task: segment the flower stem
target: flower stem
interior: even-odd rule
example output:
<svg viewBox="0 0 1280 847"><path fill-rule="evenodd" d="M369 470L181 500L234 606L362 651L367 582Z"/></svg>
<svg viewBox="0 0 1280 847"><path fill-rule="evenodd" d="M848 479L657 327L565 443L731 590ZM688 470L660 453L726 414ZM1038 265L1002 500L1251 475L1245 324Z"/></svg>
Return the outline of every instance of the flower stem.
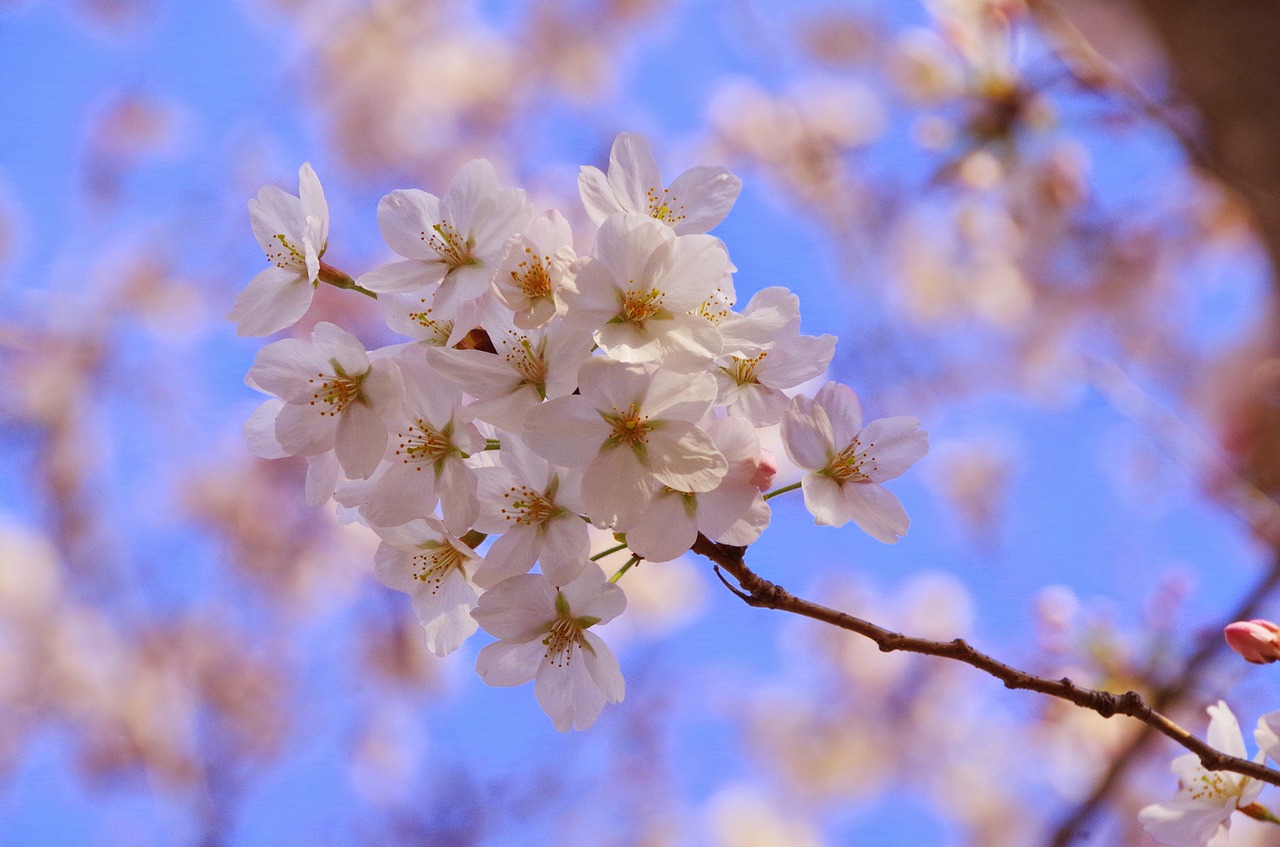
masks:
<svg viewBox="0 0 1280 847"><path fill-rule="evenodd" d="M343 289L353 290L374 299L379 298L376 293L356 284L353 278L345 272L326 263L321 260L318 277L318 281Z"/></svg>
<svg viewBox="0 0 1280 847"><path fill-rule="evenodd" d="M605 550L590 557L590 561L596 561L607 556L620 551L626 548L627 544L624 542L615 546Z"/></svg>
<svg viewBox="0 0 1280 847"><path fill-rule="evenodd" d="M608 580L611 583L617 583L622 576L624 574L633 566L639 562L641 557L633 554L628 561Z"/></svg>
<svg viewBox="0 0 1280 847"><path fill-rule="evenodd" d="M1280 818L1271 812L1267 807L1255 802L1247 806L1239 808L1238 810L1250 817L1260 821L1269 822L1275 824L1280 824Z"/></svg>
<svg viewBox="0 0 1280 847"><path fill-rule="evenodd" d="M763 500L768 500L784 493L798 489L801 487L801 482L797 482L792 484L776 489L763 495Z"/></svg>

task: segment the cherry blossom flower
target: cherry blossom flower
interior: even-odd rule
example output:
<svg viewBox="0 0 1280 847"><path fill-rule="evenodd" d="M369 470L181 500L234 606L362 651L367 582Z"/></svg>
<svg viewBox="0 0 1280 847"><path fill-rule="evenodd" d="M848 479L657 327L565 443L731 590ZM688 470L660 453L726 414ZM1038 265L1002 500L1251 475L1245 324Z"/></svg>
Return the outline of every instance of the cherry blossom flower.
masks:
<svg viewBox="0 0 1280 847"><path fill-rule="evenodd" d="M627 530L626 539L631 550L647 560L658 562L670 561L690 550L699 532L711 540L744 547L757 539L770 520L770 510L754 481L761 464L761 449L754 428L742 417L732 417L715 421L706 430L728 462L728 472L715 489L702 493L683 491L664 486L656 491L648 507Z"/></svg>
<svg viewBox="0 0 1280 847"><path fill-rule="evenodd" d="M1210 771L1205 769L1196 754L1189 753L1175 759L1170 767L1180 782L1177 793L1171 801L1146 806L1139 814L1140 823L1152 838L1171 847L1219 847L1225 845L1232 813L1253 803L1262 790L1263 783L1243 775L1227 771ZM1238 721L1227 705L1220 701L1207 709L1211 717L1207 740L1209 745L1224 753L1241 758L1248 758ZM1264 755L1261 750L1255 760L1261 762Z"/></svg>
<svg viewBox="0 0 1280 847"><path fill-rule="evenodd" d="M623 611L627 601L620 587L606 581L604 573L596 564L587 562L580 576L569 584L557 587L541 574L526 574L505 580L484 593L472 615L486 631L500 640L480 650L475 669L489 686L518 686L534 679L536 699L559 731L589 728L598 718L606 702L621 702L626 689L616 657L602 639L589 628L610 621Z"/></svg>
<svg viewBox="0 0 1280 847"><path fill-rule="evenodd" d="M558 313L563 314L565 307L562 297L564 289L573 277L572 266L576 256L573 247L573 234L568 222L559 212L553 210L535 218L522 233L510 239L493 279L493 289L502 302L515 314L514 322L517 327L528 328L542 326Z"/></svg>
<svg viewBox="0 0 1280 847"><path fill-rule="evenodd" d="M685 375L659 370L651 374L642 367L595 356L583 364L579 373L579 395L556 398L528 411L523 436L533 450L554 463L570 467L586 467L582 492L591 520L599 526L615 526L623 530L647 504L658 483L683 491L707 491L716 487L727 471L727 462L707 433L696 425L710 408L715 392L714 379L708 374Z"/></svg>
<svg viewBox="0 0 1280 847"><path fill-rule="evenodd" d="M588 525L579 517L585 510L581 495L581 469L556 467L535 454L518 438L504 439L501 453L502 469L481 479L481 512L496 512L496 519L487 517L486 529L504 533L492 543L476 576L478 584L487 587L510 577L527 573L537 561L543 574L556 585L568 584L581 573L589 548Z"/></svg>
<svg viewBox="0 0 1280 847"><path fill-rule="evenodd" d="M274 185L262 186L256 199L251 199L248 205L253 233L272 265L257 275L237 297L228 319L237 322L237 333L242 336L259 336L268 335L296 323L310 306L320 271L320 260L326 251L329 227L329 213L321 185L310 164L305 162L299 171L299 196L293 197Z"/></svg>
<svg viewBox="0 0 1280 847"><path fill-rule="evenodd" d="M805 503L819 525L841 526L851 520L873 537L885 543L895 543L909 528L909 520L898 498L879 484L901 474L928 450L928 440L917 419L909 417L881 418L862 427L862 407L852 388L830 381L812 398L794 397L789 410L783 415L781 432L787 454L796 465L809 471L801 480Z"/></svg>
<svg viewBox="0 0 1280 847"><path fill-rule="evenodd" d="M695 310L719 294L732 300L728 256L718 239L703 235L677 236L646 217L630 214L609 217L599 230L592 256L577 272L574 291L566 291L566 319L595 333L596 343L612 358L626 362L653 362L670 369L689 373L703 370L723 349L722 339L714 324Z"/></svg>
<svg viewBox="0 0 1280 847"><path fill-rule="evenodd" d="M525 228L534 216L522 189L499 190L495 170L487 160L473 160L461 168L442 198L417 189L400 189L383 197L378 208L378 224L388 245L406 260L383 265L361 276L357 283L375 292L416 292L435 285L434 306L448 310L487 291L508 239Z"/></svg>
<svg viewBox="0 0 1280 847"><path fill-rule="evenodd" d="M407 593L411 596L415 612L425 631L427 648L440 657L455 651L478 627L471 613L481 595L472 578L481 560L474 550L449 533L439 521L430 518L416 520L397 527L374 528L383 539L375 555L375 572L380 581L392 589Z"/></svg>
<svg viewBox="0 0 1280 847"><path fill-rule="evenodd" d="M454 382L477 400L466 408L470 416L511 432L519 432L527 411L546 399L568 395L576 389L578 369L590 354L593 343L590 334L557 320L543 328L521 329L513 324L511 312L493 300L485 311L483 325L496 352L473 349L432 348L426 351L427 359L438 374Z"/></svg>
<svg viewBox="0 0 1280 847"><path fill-rule="evenodd" d="M660 171L646 140L638 134L624 132L617 135L611 150L608 175L593 166L582 166L579 176L579 190L587 213L595 223L602 224L610 215L621 212L642 214L662 222L679 234L705 233L720 223L732 208L741 189L741 180L721 167L699 166L684 172L664 189Z"/></svg>
<svg viewBox="0 0 1280 847"><path fill-rule="evenodd" d="M430 515L439 502L447 528L461 534L474 524L479 511L476 471L464 460L485 448L486 440L462 412L462 391L436 374L418 350L409 349L398 361L406 382L404 404L395 421L395 437L387 444L386 461L367 486L349 490L343 504L352 505L363 499L361 512L372 525L391 526Z"/></svg>
<svg viewBox="0 0 1280 847"><path fill-rule="evenodd" d="M388 440L385 419L398 410L403 391L399 368L387 358L371 360L358 340L332 323L317 323L310 342L287 338L268 345L258 352L249 374L249 383L285 401L276 411L274 436L287 455L314 456L334 449L343 471L352 478L367 478L376 469Z"/></svg>
<svg viewBox="0 0 1280 847"><path fill-rule="evenodd" d="M728 329L739 337L750 336L748 329L752 324L776 325L780 316L786 319L765 346L748 352L736 352L717 361L716 377L719 391L716 405L727 407L731 413L741 415L759 427L779 423L790 402L783 390L793 388L818 376L827 368L834 353L836 339L833 335L800 336L798 298L784 288L774 287L757 293L740 316L721 324L722 335Z"/></svg>

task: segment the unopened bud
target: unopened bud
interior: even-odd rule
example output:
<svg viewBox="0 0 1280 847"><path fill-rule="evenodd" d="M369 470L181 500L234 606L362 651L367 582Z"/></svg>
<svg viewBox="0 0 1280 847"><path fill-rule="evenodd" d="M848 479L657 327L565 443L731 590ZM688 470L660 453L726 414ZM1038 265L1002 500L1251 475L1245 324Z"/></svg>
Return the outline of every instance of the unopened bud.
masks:
<svg viewBox="0 0 1280 847"><path fill-rule="evenodd" d="M760 459L755 472L751 479L751 483L761 492L767 491L771 487L778 468L775 454L767 448L761 448Z"/></svg>
<svg viewBox="0 0 1280 847"><path fill-rule="evenodd" d="M1265 664L1280 660L1280 626L1267 620L1235 621L1224 628L1224 636L1228 645L1250 663Z"/></svg>

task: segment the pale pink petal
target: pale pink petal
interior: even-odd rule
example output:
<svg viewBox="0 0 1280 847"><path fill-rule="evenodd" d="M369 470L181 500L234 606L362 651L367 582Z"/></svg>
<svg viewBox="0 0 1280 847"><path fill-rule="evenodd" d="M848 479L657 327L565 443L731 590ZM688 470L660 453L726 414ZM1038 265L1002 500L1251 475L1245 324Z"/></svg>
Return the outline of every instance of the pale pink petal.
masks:
<svg viewBox="0 0 1280 847"><path fill-rule="evenodd" d="M284 449L291 455L309 456L334 449L338 418L321 413L314 407L300 404L288 403L281 410L276 420L276 437Z"/></svg>
<svg viewBox="0 0 1280 847"><path fill-rule="evenodd" d="M237 335L242 336L265 336L295 324L308 310L314 294L314 287L306 278L296 271L271 265L256 275L237 297L228 318L237 323Z"/></svg>
<svg viewBox="0 0 1280 847"><path fill-rule="evenodd" d="M769 426L780 422L790 405L790 399L782 391L757 384L747 384L739 387L737 391L732 393L733 400L731 413L757 426Z"/></svg>
<svg viewBox="0 0 1280 847"><path fill-rule="evenodd" d="M810 336L798 335L778 342L773 349L769 350L757 369L757 379L761 384L778 389L792 388L818 376L827 368L833 356L837 339L834 335Z"/></svg>
<svg viewBox="0 0 1280 847"><path fill-rule="evenodd" d="M302 203L298 197L291 195L274 185L266 185L261 188L257 197L248 202L251 228L257 241L269 258L276 256L284 249L281 238L299 249L306 224Z"/></svg>
<svg viewBox="0 0 1280 847"><path fill-rule="evenodd" d="M377 211L378 225L385 241L396 253L409 259L434 260L438 255L428 242L429 237L434 234L433 228L439 221L439 200L434 196L418 189L404 189L391 192L381 199Z"/></svg>
<svg viewBox="0 0 1280 847"><path fill-rule="evenodd" d="M1170 847L1225 847L1225 841L1215 840L1225 834L1234 807L1207 806L1192 799L1179 796L1165 803L1147 806L1139 812L1139 820L1143 827L1155 840Z"/></svg>
<svg viewBox="0 0 1280 847"><path fill-rule="evenodd" d="M449 348L434 348L427 351L427 360L437 373L465 389L467 394L480 399L488 399L508 395L522 383L522 375L499 355L479 350L460 350Z"/></svg>
<svg viewBox="0 0 1280 847"><path fill-rule="evenodd" d="M649 191L660 193L663 187L659 169L646 139L639 134L624 132L617 136L612 147L607 180L620 206L629 211L647 212Z"/></svg>
<svg viewBox="0 0 1280 847"><path fill-rule="evenodd" d="M309 506L318 507L325 504L334 495L340 474L340 466L334 453L330 451L309 458L304 488L305 500Z"/></svg>
<svg viewBox="0 0 1280 847"><path fill-rule="evenodd" d="M332 322L318 322L312 331L312 341L321 357L330 364L330 370L325 373L332 373L335 365L349 376L354 376L365 373L369 367L368 355L362 343L352 335Z"/></svg>
<svg viewBox="0 0 1280 847"><path fill-rule="evenodd" d="M314 244L317 250L323 250L328 240L329 228L329 216L327 204L321 184L311 164L307 162L302 165L299 171L299 194L302 214L309 219L314 218L321 223Z"/></svg>
<svg viewBox="0 0 1280 847"><path fill-rule="evenodd" d="M471 614L479 595L478 591L458 570L454 568L433 591L421 586L412 592L414 610L425 631L427 648L437 656L445 656L457 649L479 626Z"/></svg>
<svg viewBox="0 0 1280 847"><path fill-rule="evenodd" d="M861 465L864 471L874 482L882 482L897 477L928 451L928 435L920 429L918 419L911 417L892 417L873 420L860 432L859 441L869 460Z"/></svg>
<svg viewBox="0 0 1280 847"><path fill-rule="evenodd" d="M602 712L607 698L593 678L580 649L574 645L568 658L559 662L544 661L539 667L535 679L535 696L543 710L552 720L557 730L565 732L572 728L584 730L592 726Z"/></svg>
<svg viewBox="0 0 1280 847"><path fill-rule="evenodd" d="M683 491L708 491L714 489L727 472L727 462L707 433L694 425L681 421L664 421L662 426L649 434L649 463L654 477L667 486Z"/></svg>
<svg viewBox="0 0 1280 847"><path fill-rule="evenodd" d="M580 396L568 396L551 400L528 411L523 430L524 440L536 453L557 464L572 467L586 465L596 456L609 433L608 425L593 406Z"/></svg>
<svg viewBox="0 0 1280 847"><path fill-rule="evenodd" d="M600 566L594 563L585 565L580 577L560 588L569 606L571 614L576 617L589 616L598 618L601 623L608 623L623 612L626 606L626 595L618 585L608 582Z"/></svg>
<svg viewBox="0 0 1280 847"><path fill-rule="evenodd" d="M1228 706L1222 700L1206 708L1211 718L1206 739L1210 746L1229 755L1241 758L1248 758L1247 752L1238 720Z"/></svg>
<svg viewBox="0 0 1280 847"><path fill-rule="evenodd" d="M854 482L843 485L843 494L854 522L869 535L887 544L894 544L907 533L910 522L905 510L896 495L874 482Z"/></svg>
<svg viewBox="0 0 1280 847"><path fill-rule="evenodd" d="M493 197L498 192L497 175L489 160L475 159L464 164L455 175L440 203L439 218L460 231L470 227L477 216L477 211L481 204Z"/></svg>
<svg viewBox="0 0 1280 847"><path fill-rule="evenodd" d="M618 661L606 643L592 631L583 632L585 642L584 653L591 676L609 703L617 703L622 701L625 695L625 685Z"/></svg>
<svg viewBox="0 0 1280 847"><path fill-rule="evenodd" d="M438 501L435 472L431 469L419 470L416 466L396 460L390 462L370 492L362 510L366 520L378 527L392 527L412 520L429 516L434 510Z"/></svg>
<svg viewBox="0 0 1280 847"><path fill-rule="evenodd" d="M670 194L681 203L684 220L677 222L674 228L677 234L696 233L705 233L721 223L733 206L741 190L741 180L721 167L699 166L687 170L675 179L670 186Z"/></svg>
<svg viewBox="0 0 1280 847"><path fill-rule="evenodd" d="M443 279L447 268L441 263L409 259L382 265L358 277L356 281L360 286L378 293L407 293L420 291L438 283Z"/></svg>
<svg viewBox="0 0 1280 847"><path fill-rule="evenodd" d="M815 407L825 413L830 423L832 442L838 449L842 449L858 436L862 426L863 415L860 402L855 393L850 387L834 382L828 382L816 394L813 401Z"/></svg>
<svg viewBox="0 0 1280 847"><path fill-rule="evenodd" d="M498 638L510 641L527 641L541 638L556 617L555 606L556 589L540 574L525 574L502 581L482 594L473 615L486 632Z"/></svg>
<svg viewBox="0 0 1280 847"><path fill-rule="evenodd" d="M792 399L791 406L782 417L780 432L787 455L796 466L809 470L818 470L824 468L834 455L833 436L829 419L809 398L798 396Z"/></svg>
<svg viewBox="0 0 1280 847"><path fill-rule="evenodd" d="M367 479L378 466L385 452L388 438L386 427L381 416L370 406L358 401L353 403L337 416L338 421L333 445L339 462L347 476L356 479Z"/></svg>
<svg viewBox="0 0 1280 847"><path fill-rule="evenodd" d="M283 401L273 398L265 401L254 411L246 422L243 431L247 445L253 454L262 458L271 459L283 458L290 455L280 444L275 435L276 418L284 405Z"/></svg>
<svg viewBox="0 0 1280 847"><path fill-rule="evenodd" d="M680 556L691 548L697 537L696 513L681 493L663 491L654 497L649 507L627 530L626 538L630 549L648 561L657 562L668 562Z"/></svg>
<svg viewBox="0 0 1280 847"><path fill-rule="evenodd" d="M825 475L810 473L802 478L802 490L806 507L815 518L815 523L819 525L841 527L853 519L853 506L844 495L840 484Z"/></svg>
<svg viewBox="0 0 1280 847"><path fill-rule="evenodd" d="M714 379L708 374L688 375L659 370L650 377L640 406L646 415L656 418L694 422L700 421L713 404L717 392Z"/></svg>
<svg viewBox="0 0 1280 847"><path fill-rule="evenodd" d="M689 235L670 238L655 247L638 279L645 288L652 287L663 292L663 307L673 312L686 312L697 308L719 288L723 288L730 269L728 254L720 240L708 235ZM733 298L733 290L726 291L730 302Z"/></svg>
<svg viewBox="0 0 1280 847"><path fill-rule="evenodd" d="M476 572L475 581L483 587L489 588L506 579L528 573L537 559L534 544L538 528L525 525L518 525L513 527L493 542ZM583 526L585 532L586 524L579 520Z"/></svg>
<svg viewBox="0 0 1280 847"><path fill-rule="evenodd" d="M554 584L562 586L578 578L582 573L589 551L589 536L587 524L576 515L566 514L552 519L544 524L541 549L539 555L541 572Z"/></svg>
<svg viewBox="0 0 1280 847"><path fill-rule="evenodd" d="M309 381L324 372L328 373L328 363L313 345L299 339L283 339L267 345L258 351L248 376L251 383L262 391L274 394L290 403L304 403L310 400L315 389Z"/></svg>
<svg viewBox="0 0 1280 847"><path fill-rule="evenodd" d="M581 166L578 180L579 192L585 209L592 222L598 225L603 223L610 215L623 210L618 204L604 172L594 166Z"/></svg>
<svg viewBox="0 0 1280 847"><path fill-rule="evenodd" d="M545 647L537 640L516 643L504 641L491 644L482 649L477 657L476 671L486 684L493 687L509 687L522 685L534 679L542 663Z"/></svg>
<svg viewBox="0 0 1280 847"><path fill-rule="evenodd" d="M759 494L750 500L746 509L739 512L736 507L738 502L735 498L716 498L711 495L700 495L700 521L706 520L704 532L711 540L735 546L746 546L755 542L771 522L771 509ZM724 525L724 519L733 516L734 520L721 532L713 528Z"/></svg>
<svg viewBox="0 0 1280 847"><path fill-rule="evenodd" d="M650 475L628 447L615 447L598 454L588 467L583 478L582 492L589 516L594 524L599 527L612 526L622 531L642 512L651 497L653 485Z"/></svg>

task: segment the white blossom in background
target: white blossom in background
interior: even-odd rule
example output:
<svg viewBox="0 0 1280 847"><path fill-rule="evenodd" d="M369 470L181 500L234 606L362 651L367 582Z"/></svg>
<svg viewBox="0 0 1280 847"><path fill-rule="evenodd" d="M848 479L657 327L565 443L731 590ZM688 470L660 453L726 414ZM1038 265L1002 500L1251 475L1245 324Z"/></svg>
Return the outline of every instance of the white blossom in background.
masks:
<svg viewBox="0 0 1280 847"><path fill-rule="evenodd" d="M249 374L249 383L285 402L275 407L274 436L287 455L312 456L334 450L345 474L354 478L368 478L377 467L387 442L386 417L398 412L403 390L399 369L390 360L371 360L360 341L335 325L323 321L315 326L310 342L287 338L268 345L258 352Z"/></svg>
<svg viewBox="0 0 1280 847"><path fill-rule="evenodd" d="M788 456L798 466L810 471L801 479L805 503L819 525L841 526L852 520L868 534L885 543L894 543L907 532L910 522L899 499L880 484L898 476L928 451L928 440L915 417L880 418L863 427L861 405L852 388L830 381L812 399L796 396L782 419L782 436Z"/></svg>
<svg viewBox="0 0 1280 847"><path fill-rule="evenodd" d="M248 205L253 233L272 265L258 274L237 297L228 319L237 322L237 333L242 336L259 336L268 335L296 323L310 306L320 270L320 260L326 251L329 231L329 213L321 185L310 164L306 163L299 169L299 196L295 197L272 185L262 186L256 199L251 199Z"/></svg>
<svg viewBox="0 0 1280 847"><path fill-rule="evenodd" d="M603 570L589 561L576 581L557 587L541 574L526 574L505 580L483 594L473 615L483 629L500 640L480 650L475 668L487 684L494 686L517 686L535 680L535 696L558 730L585 729L594 723L606 704L622 701L626 689L617 660L607 645L589 628L612 620L624 610L627 601L620 587L606 581Z"/></svg>
<svg viewBox="0 0 1280 847"><path fill-rule="evenodd" d="M578 181L580 194L588 214L595 223L600 224L615 213L636 213L658 220L672 228L677 234L706 233L724 220L741 191L741 180L721 167L699 166L686 171L664 189L660 171L646 139L637 134L624 132L617 136L611 150L608 174L592 166L581 167Z"/></svg>
<svg viewBox="0 0 1280 847"><path fill-rule="evenodd" d="M1225 771L1210 771L1204 768L1196 754L1189 753L1174 759L1170 769L1178 778L1178 792L1172 800L1147 806L1139 814L1139 820L1146 831L1154 840L1171 847L1225 847L1231 816L1236 810L1254 803L1264 784L1241 774ZM1208 707L1210 718L1207 741L1215 750L1240 758L1248 758L1239 722L1224 701ZM1267 739L1260 721L1258 734L1260 745ZM1265 753L1261 750L1254 761L1262 762Z"/></svg>

